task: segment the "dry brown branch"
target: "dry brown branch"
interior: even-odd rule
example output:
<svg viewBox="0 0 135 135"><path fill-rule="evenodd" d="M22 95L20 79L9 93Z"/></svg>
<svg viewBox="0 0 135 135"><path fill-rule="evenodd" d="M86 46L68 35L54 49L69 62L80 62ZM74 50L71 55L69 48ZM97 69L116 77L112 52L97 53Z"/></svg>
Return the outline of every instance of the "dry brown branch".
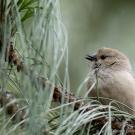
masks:
<svg viewBox="0 0 135 135"><path fill-rule="evenodd" d="M63 88L61 87L57 87L50 83L49 80L48 80L44 78L39 76L39 77L36 78L39 83L44 87L46 87L46 85L51 85L49 86L53 87L54 91L53 95L53 99L55 102L59 102L61 103L62 96L64 96L65 101L73 102L78 100L72 93L68 93L66 90L64 94L63 92ZM22 72L27 69L23 62L21 61L16 52L14 48L13 49L13 45L12 42L11 42L7 49L6 54L7 57L8 55L8 62L12 67L13 65L16 66L18 72L19 72L23 71ZM75 102L75 110L78 109L80 108L78 107L82 104L81 102L77 102L76 104Z"/></svg>

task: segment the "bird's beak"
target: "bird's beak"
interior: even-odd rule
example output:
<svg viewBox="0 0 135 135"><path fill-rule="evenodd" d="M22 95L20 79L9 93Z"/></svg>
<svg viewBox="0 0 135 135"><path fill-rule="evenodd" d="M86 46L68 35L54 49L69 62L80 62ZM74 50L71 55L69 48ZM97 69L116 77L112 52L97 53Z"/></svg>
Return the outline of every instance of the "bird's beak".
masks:
<svg viewBox="0 0 135 135"><path fill-rule="evenodd" d="M97 59L96 54L92 54L94 55L86 55L85 59L86 58L88 60L93 61L97 61Z"/></svg>

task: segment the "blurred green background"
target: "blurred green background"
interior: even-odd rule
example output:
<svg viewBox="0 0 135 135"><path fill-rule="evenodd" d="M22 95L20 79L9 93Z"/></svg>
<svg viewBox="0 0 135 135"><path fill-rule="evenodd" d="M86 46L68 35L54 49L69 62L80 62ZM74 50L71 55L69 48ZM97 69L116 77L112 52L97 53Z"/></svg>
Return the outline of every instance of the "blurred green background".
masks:
<svg viewBox="0 0 135 135"><path fill-rule="evenodd" d="M86 54L91 53L92 53L97 49L103 47L107 47L116 48L125 53L130 59L132 63L133 69L134 71L135 69L135 0L62 0L61 2L61 6L63 21L66 27L68 35L69 55L69 72L70 76L71 88L74 89L78 88L79 84L83 81L85 77L88 72L88 66L87 62L84 58Z"/></svg>

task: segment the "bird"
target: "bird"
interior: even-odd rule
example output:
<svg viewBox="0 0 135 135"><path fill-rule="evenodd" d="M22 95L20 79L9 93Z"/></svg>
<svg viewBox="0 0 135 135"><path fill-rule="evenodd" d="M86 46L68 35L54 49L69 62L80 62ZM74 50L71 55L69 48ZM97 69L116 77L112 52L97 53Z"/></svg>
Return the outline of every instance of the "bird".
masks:
<svg viewBox="0 0 135 135"><path fill-rule="evenodd" d="M131 64L127 56L123 53L116 49L103 47L104 48L97 49L97 50L94 54L90 54L86 56L86 58L88 61L90 66L89 67L88 79L87 84L87 88L89 92L89 94L88 92L89 97L98 97L100 100L101 103L106 105L113 101L118 101L116 102L120 103L120 109L123 111L133 114L135 114L135 78L134 78ZM101 97L103 98L100 99L100 96Z"/></svg>

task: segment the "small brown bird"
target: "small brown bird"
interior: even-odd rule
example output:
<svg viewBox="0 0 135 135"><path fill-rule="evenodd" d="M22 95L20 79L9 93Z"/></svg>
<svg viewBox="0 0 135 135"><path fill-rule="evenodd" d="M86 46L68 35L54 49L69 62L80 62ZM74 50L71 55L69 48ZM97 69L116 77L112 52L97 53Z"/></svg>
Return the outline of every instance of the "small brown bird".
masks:
<svg viewBox="0 0 135 135"><path fill-rule="evenodd" d="M98 95L100 97L108 98L122 103L133 109L132 111L128 108L124 106L120 108L123 110L132 113L133 113L135 109L135 80L132 74L131 64L130 63L128 58L122 53L115 49L109 48L102 48L98 50L97 50L96 54L91 55L87 55L86 60L87 58L90 62L90 66L89 77L87 86L89 91L89 96L94 97L95 97ZM102 98L101 102L104 104L108 104L109 102L109 100L103 100Z"/></svg>

